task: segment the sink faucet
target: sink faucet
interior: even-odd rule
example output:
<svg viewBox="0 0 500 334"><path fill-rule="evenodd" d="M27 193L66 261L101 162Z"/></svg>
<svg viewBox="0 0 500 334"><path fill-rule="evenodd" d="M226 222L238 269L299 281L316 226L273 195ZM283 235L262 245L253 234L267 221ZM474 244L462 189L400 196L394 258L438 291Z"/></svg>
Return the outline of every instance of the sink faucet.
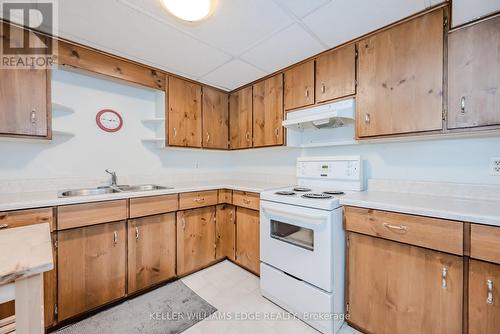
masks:
<svg viewBox="0 0 500 334"><path fill-rule="evenodd" d="M116 172L112 172L107 169L106 168L105 172L111 175L111 185L109 185L113 188L116 188L117 186L117 177Z"/></svg>

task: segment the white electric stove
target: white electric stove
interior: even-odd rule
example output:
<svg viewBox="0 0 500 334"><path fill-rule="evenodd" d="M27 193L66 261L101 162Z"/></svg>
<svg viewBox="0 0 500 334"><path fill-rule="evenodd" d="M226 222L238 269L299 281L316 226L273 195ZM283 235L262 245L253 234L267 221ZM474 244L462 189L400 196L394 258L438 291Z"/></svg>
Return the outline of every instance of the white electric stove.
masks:
<svg viewBox="0 0 500 334"><path fill-rule="evenodd" d="M363 190L362 162L359 156L343 157L298 158L297 163L297 185L290 187L261 193L260 239L261 275L261 291L264 296L284 308L323 333L337 333L344 321L345 234L343 228L343 211L338 200L347 193Z"/></svg>

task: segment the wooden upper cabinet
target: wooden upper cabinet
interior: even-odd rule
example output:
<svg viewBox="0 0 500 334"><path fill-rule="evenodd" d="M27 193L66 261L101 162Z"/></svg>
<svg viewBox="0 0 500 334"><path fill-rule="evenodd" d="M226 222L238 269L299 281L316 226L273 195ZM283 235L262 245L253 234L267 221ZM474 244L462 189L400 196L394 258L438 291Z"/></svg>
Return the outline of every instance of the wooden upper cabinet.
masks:
<svg viewBox="0 0 500 334"><path fill-rule="evenodd" d="M163 214L128 220L128 292L131 293L148 287L171 278L175 276L176 256L176 217L174 213Z"/></svg>
<svg viewBox="0 0 500 334"><path fill-rule="evenodd" d="M230 145L231 149L235 149L248 148L252 147L252 138L253 134L252 127L252 87L250 86L233 93L230 96L229 111L230 109Z"/></svg>
<svg viewBox="0 0 500 334"><path fill-rule="evenodd" d="M272 77L257 83L253 85L253 137L254 139L253 146L256 147L279 145L283 145L283 129L282 125L283 117L283 74L280 73Z"/></svg>
<svg viewBox="0 0 500 334"><path fill-rule="evenodd" d="M315 100L314 93L314 84L315 80L314 75L314 59L305 63L292 67L284 72L284 107L286 111L314 104Z"/></svg>
<svg viewBox="0 0 500 334"><path fill-rule="evenodd" d="M463 284L463 261L461 257L354 233L349 233L348 260L348 281L347 285L349 312L348 322L366 333L389 334L397 333L414 334L428 333L443 334L462 334Z"/></svg>
<svg viewBox="0 0 500 334"><path fill-rule="evenodd" d="M358 137L364 137L401 134L438 130L442 130L443 90L443 43L445 9L441 8L370 36L360 41L358 45L358 59L357 116L356 120Z"/></svg>
<svg viewBox="0 0 500 334"><path fill-rule="evenodd" d="M0 135L29 136L45 138L51 139L50 74L49 70L39 69L2 69L0 72ZM34 34L16 27L10 26L6 23L2 23L2 45L22 45L22 40L25 35ZM29 36L30 40L35 40L40 39L46 42L46 37L38 36Z"/></svg>
<svg viewBox="0 0 500 334"><path fill-rule="evenodd" d="M356 94L355 72L356 52L354 43L334 50L319 56L316 60L316 102L322 102Z"/></svg>
<svg viewBox="0 0 500 334"><path fill-rule="evenodd" d="M203 114L203 123L202 127L203 131L203 148L224 149L228 149L229 145L229 129L228 94L222 92L212 88L203 87L203 102L202 106Z"/></svg>
<svg viewBox="0 0 500 334"><path fill-rule="evenodd" d="M500 266L482 261L471 260L469 267L469 315L468 320L469 330L468 334L497 334L500 327L500 291L498 287L500 286Z"/></svg>
<svg viewBox="0 0 500 334"><path fill-rule="evenodd" d="M126 246L127 238L125 221L77 228L58 232L58 254L57 258L58 278L58 320L61 321L76 315L95 308L125 296L126 276Z"/></svg>
<svg viewBox="0 0 500 334"><path fill-rule="evenodd" d="M202 128L202 89L200 85L181 79L174 77L169 77L168 82L168 121L167 125L168 141L168 145L175 146L202 148L201 132Z"/></svg>
<svg viewBox="0 0 500 334"><path fill-rule="evenodd" d="M500 15L490 19L449 33L448 46L448 115L447 124L449 129L496 125L500 125Z"/></svg>

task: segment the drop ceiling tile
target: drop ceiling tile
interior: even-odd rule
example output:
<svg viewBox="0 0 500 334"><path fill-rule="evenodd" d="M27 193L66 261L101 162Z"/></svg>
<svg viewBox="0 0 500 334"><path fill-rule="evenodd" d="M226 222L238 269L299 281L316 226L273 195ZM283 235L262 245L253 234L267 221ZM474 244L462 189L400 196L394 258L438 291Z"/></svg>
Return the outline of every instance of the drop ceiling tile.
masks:
<svg viewBox="0 0 500 334"><path fill-rule="evenodd" d="M306 15L315 9L332 0L306 0L308 1L300 0L275 0L283 6L287 7L293 14L300 18Z"/></svg>
<svg viewBox="0 0 500 334"><path fill-rule="evenodd" d="M272 36L272 37L259 44L241 56L241 58L256 66L269 72L273 72L300 61L324 50L320 43L310 35L302 28L298 24L294 24L289 27Z"/></svg>
<svg viewBox="0 0 500 334"><path fill-rule="evenodd" d="M201 82L209 83L228 90L232 90L262 77L268 74L238 59L234 59L210 73L209 73L201 78Z"/></svg>
<svg viewBox="0 0 500 334"><path fill-rule="evenodd" d="M405 0L373 0L369 1L361 0L333 0L333 1L308 15L302 20L322 41L331 47L338 45L384 26L425 9L425 1Z"/></svg>
<svg viewBox="0 0 500 334"><path fill-rule="evenodd" d="M79 0L65 0L60 2L59 9L60 24L59 25L60 35L69 39L129 58L169 71L192 78L196 78L216 68L229 60L230 56L195 39L179 31L148 16L124 6L114 1L102 1L92 0L83 2ZM112 18L108 13L113 13Z"/></svg>

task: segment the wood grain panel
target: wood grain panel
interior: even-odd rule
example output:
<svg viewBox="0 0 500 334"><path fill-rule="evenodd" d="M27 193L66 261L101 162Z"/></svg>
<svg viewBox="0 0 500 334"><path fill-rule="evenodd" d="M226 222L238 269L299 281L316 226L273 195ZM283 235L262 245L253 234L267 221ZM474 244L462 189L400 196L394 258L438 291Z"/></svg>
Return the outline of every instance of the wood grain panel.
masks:
<svg viewBox="0 0 500 334"><path fill-rule="evenodd" d="M177 211L179 207L178 194L172 194L168 195L154 196L149 197L131 198L130 203L129 214L130 218L135 218L140 217Z"/></svg>
<svg viewBox="0 0 500 334"><path fill-rule="evenodd" d="M480 261L471 260L469 268L469 306L468 310L469 314L468 318L469 324L469 334L497 334L500 327L500 288L500 266ZM491 302L488 302L488 286L491 281Z"/></svg>
<svg viewBox="0 0 500 334"><path fill-rule="evenodd" d="M165 73L157 71L146 66L142 66L138 64L118 58L100 51L68 43L63 41L58 41L58 57L55 61L62 66L67 66L80 69L107 76L160 90L165 90L166 86L166 78Z"/></svg>
<svg viewBox="0 0 500 334"><path fill-rule="evenodd" d="M32 209L26 210L12 211L0 212L0 229L15 228L30 225L44 223L49 223L51 233L54 229L53 208L41 208L39 209Z"/></svg>
<svg viewBox="0 0 500 334"><path fill-rule="evenodd" d="M314 83L315 82L314 59L305 63L300 64L289 69L284 72L284 109L288 111L294 109L314 104L315 100Z"/></svg>
<svg viewBox="0 0 500 334"><path fill-rule="evenodd" d="M258 147L283 145L284 137L284 133L282 125L284 111L283 100L283 75L281 73L253 85L253 146Z"/></svg>
<svg viewBox="0 0 500 334"><path fill-rule="evenodd" d="M323 102L355 94L356 92L356 86L355 82L356 78L355 64L356 66L355 44L353 43L321 55L316 60L316 102Z"/></svg>
<svg viewBox="0 0 500 334"><path fill-rule="evenodd" d="M471 230L470 234L471 240L471 247L470 256L474 258L492 262L500 264L500 227L496 227L476 224L471 224Z"/></svg>
<svg viewBox="0 0 500 334"><path fill-rule="evenodd" d="M447 123L449 129L494 125L500 125L500 59L499 55L500 45L500 15L496 17L450 33L448 39L448 119ZM462 109L462 98L464 105Z"/></svg>
<svg viewBox="0 0 500 334"><path fill-rule="evenodd" d="M128 293L132 293L169 279L175 277L176 261L176 217L175 213L164 214L128 220Z"/></svg>
<svg viewBox="0 0 500 334"><path fill-rule="evenodd" d="M441 219L417 216L362 208L345 207L345 218L346 230L370 235L396 241L459 255L463 255L463 224L460 222L450 221Z"/></svg>
<svg viewBox="0 0 500 334"><path fill-rule="evenodd" d="M232 204L232 199L233 191L229 189L219 189L218 192L218 203L221 204Z"/></svg>
<svg viewBox="0 0 500 334"><path fill-rule="evenodd" d="M260 224L259 211L247 209L247 208L238 207L236 210L236 263L259 275L260 273Z"/></svg>
<svg viewBox="0 0 500 334"><path fill-rule="evenodd" d="M193 192L183 193L179 194L179 209L182 210L193 208L200 207L215 205L218 203L218 190L210 190L208 191Z"/></svg>
<svg viewBox="0 0 500 334"><path fill-rule="evenodd" d="M443 58L444 52L443 25L444 9L440 8L434 11L368 37L359 42L357 106L356 111L357 137L363 137L401 134L437 130L442 130L443 90Z"/></svg>
<svg viewBox="0 0 500 334"><path fill-rule="evenodd" d="M202 125L203 131L203 148L224 149L229 149L229 98L227 94L212 88L203 87L203 103L202 107L203 119Z"/></svg>
<svg viewBox="0 0 500 334"><path fill-rule="evenodd" d="M217 205L216 212L216 259L218 260L222 259L226 257L235 262L235 252L236 230L235 221L236 223L235 214L235 207L231 205L223 204Z"/></svg>
<svg viewBox="0 0 500 334"><path fill-rule="evenodd" d="M233 204L236 206L248 208L248 209L259 210L260 206L260 194L251 192L237 191L233 191Z"/></svg>
<svg viewBox="0 0 500 334"><path fill-rule="evenodd" d="M119 200L99 202L68 205L58 207L57 211L58 219L57 229L61 230L110 222L128 219L127 218L127 200Z"/></svg>
<svg viewBox="0 0 500 334"><path fill-rule="evenodd" d="M168 141L168 145L175 146L202 148L202 142L201 134L202 128L202 89L200 85L188 81L173 77L169 77L168 82L168 109L167 116L168 120L167 125Z"/></svg>
<svg viewBox="0 0 500 334"><path fill-rule="evenodd" d="M55 306L57 302L57 258L58 256L56 247L52 247L53 260L54 268L50 271L44 272L43 276L44 290L44 324L45 328L51 327L55 325L57 321L55 311ZM52 241L52 245L55 245L57 240L57 233L52 233L51 236Z"/></svg>
<svg viewBox="0 0 500 334"><path fill-rule="evenodd" d="M195 209L180 211L177 212L177 274L181 276L202 268L206 266L215 260L215 222L216 208L213 206Z"/></svg>
<svg viewBox="0 0 500 334"><path fill-rule="evenodd" d="M253 146L252 139L253 137L252 120L253 101L252 96L252 88L251 86L230 94L230 100L229 110L230 118L230 149L236 149L249 148Z"/></svg>
<svg viewBox="0 0 500 334"><path fill-rule="evenodd" d="M62 231L58 231L58 319L61 321L81 313L95 308L125 296L126 270L126 222L119 222L103 224Z"/></svg>
<svg viewBox="0 0 500 334"><path fill-rule="evenodd" d="M430 333L441 334L462 334L463 262L461 257L354 233L349 233L348 262L348 283L349 323L366 333L389 334L399 333L412 334ZM443 268L446 268L446 287L443 287Z"/></svg>

